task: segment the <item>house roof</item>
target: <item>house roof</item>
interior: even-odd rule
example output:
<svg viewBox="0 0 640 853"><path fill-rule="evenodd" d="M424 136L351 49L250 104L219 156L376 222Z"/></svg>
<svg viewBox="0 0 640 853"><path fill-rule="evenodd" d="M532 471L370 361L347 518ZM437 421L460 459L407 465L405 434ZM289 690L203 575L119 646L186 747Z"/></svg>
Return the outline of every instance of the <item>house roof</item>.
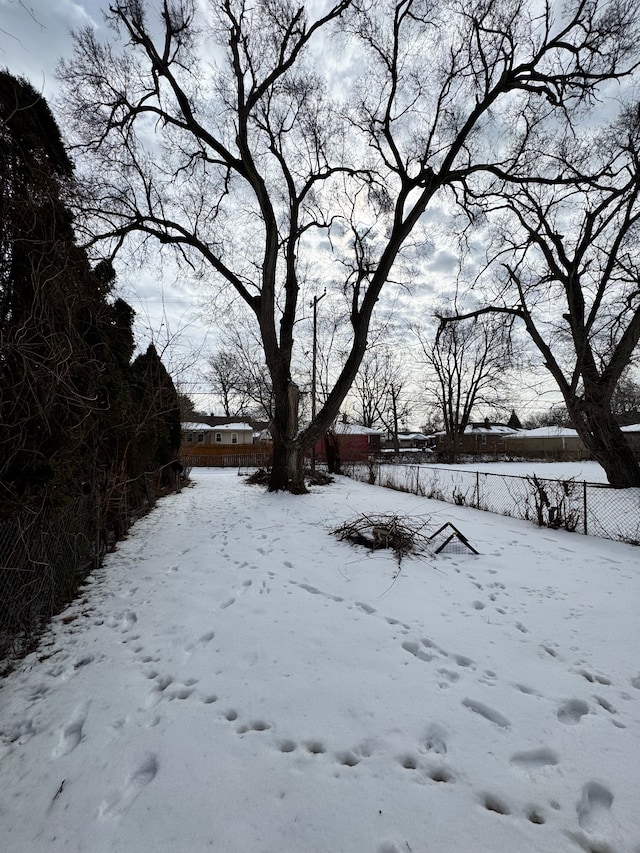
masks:
<svg viewBox="0 0 640 853"><path fill-rule="evenodd" d="M465 434L484 434L482 433L497 435L512 435L517 433L520 431L503 424L495 424L483 422L470 423L465 429Z"/></svg>
<svg viewBox="0 0 640 853"><path fill-rule="evenodd" d="M633 424L621 427L622 432L640 432L640 423L635 423L637 424Z"/></svg>
<svg viewBox="0 0 640 853"><path fill-rule="evenodd" d="M575 429L553 426L545 426L533 429L524 429L515 431L513 436L509 437L522 438L537 437L545 438L568 437L575 437L578 435Z"/></svg>
<svg viewBox="0 0 640 853"><path fill-rule="evenodd" d="M242 422L235 422L213 426L202 423L192 423L188 422L182 424L182 429L188 431L214 431L218 432L229 431L253 431L253 427L250 424Z"/></svg>
<svg viewBox="0 0 640 853"><path fill-rule="evenodd" d="M369 428L359 424L352 424L341 422L337 422L334 427L335 434L350 435L381 435L382 431L377 429Z"/></svg>
<svg viewBox="0 0 640 853"><path fill-rule="evenodd" d="M183 422L181 425L182 430L187 431L210 431L214 429L209 424L194 422Z"/></svg>
<svg viewBox="0 0 640 853"><path fill-rule="evenodd" d="M242 415L228 416L205 415L201 413L197 413L198 421L203 425L207 425L207 428L225 426L239 423L240 421L245 424L249 424L255 430L267 428L269 423L268 421L255 419L251 417Z"/></svg>

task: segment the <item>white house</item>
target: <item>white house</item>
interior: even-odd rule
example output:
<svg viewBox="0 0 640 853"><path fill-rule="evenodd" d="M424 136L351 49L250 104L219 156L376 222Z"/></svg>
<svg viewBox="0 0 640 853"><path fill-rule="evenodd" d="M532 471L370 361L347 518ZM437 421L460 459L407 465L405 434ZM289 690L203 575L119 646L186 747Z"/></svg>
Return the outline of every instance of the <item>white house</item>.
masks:
<svg viewBox="0 0 640 853"><path fill-rule="evenodd" d="M212 426L202 423L187 422L182 424L182 437L183 447L213 446L230 445L240 445L253 444L254 428L249 424L242 422L223 424Z"/></svg>

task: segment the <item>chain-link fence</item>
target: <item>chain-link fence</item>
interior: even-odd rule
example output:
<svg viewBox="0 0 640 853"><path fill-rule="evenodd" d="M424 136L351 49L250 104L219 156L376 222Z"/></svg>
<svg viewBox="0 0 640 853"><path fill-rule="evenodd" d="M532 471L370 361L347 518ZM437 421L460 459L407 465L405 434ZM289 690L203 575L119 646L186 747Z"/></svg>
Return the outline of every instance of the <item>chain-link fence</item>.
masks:
<svg viewBox="0 0 640 853"><path fill-rule="evenodd" d="M100 491L90 490L68 505L55 507L46 504L0 519L0 674L11 666L11 661L31 648L48 622L74 595L81 580L100 563L103 554L125 535L131 524L153 506L160 495L180 485L180 467L172 464Z"/></svg>
<svg viewBox="0 0 640 853"><path fill-rule="evenodd" d="M535 476L527 477L425 466L382 464L376 460L368 463L343 466L344 471L355 479L393 489L534 522L539 525L579 532L640 545L640 488L616 488L605 484L567 479L562 480L542 479Z"/></svg>

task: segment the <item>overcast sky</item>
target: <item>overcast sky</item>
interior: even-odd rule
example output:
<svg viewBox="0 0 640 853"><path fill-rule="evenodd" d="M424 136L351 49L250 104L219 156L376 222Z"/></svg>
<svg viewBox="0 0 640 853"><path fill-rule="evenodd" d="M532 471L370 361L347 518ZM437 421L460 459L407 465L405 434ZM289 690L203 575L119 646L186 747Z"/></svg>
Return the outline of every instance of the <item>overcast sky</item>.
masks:
<svg viewBox="0 0 640 853"><path fill-rule="evenodd" d="M108 0L0 0L0 67L5 67L13 74L26 77L47 99L54 113L59 89L55 74L56 66L60 58L71 54L73 49L71 30L89 24L105 31L102 11L108 4ZM136 339L144 349L151 339L162 349L171 338L170 352L164 358L174 377L183 364L190 364L200 352L199 366L188 369L185 388L198 408L208 411L213 407L213 401L205 392L206 387L201 374L203 368L202 355L214 345L208 327L201 322L198 291L182 279L179 286L174 283L174 274L166 271L163 282L159 270L150 270L142 275L138 270L127 270L120 266L118 284L122 294L137 312Z"/></svg>
<svg viewBox="0 0 640 853"><path fill-rule="evenodd" d="M49 99L56 93L55 66L60 56L70 53L72 49L70 31L74 28L87 24L98 25L102 23L101 8L103 0L86 0L79 2L72 0L0 0L0 62L12 72L23 75Z"/></svg>

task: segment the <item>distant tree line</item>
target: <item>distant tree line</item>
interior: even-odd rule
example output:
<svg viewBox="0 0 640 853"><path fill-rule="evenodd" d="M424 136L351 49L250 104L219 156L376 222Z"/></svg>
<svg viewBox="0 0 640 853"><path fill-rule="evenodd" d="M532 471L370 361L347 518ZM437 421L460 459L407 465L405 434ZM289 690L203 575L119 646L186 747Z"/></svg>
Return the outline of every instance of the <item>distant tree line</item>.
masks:
<svg viewBox="0 0 640 853"><path fill-rule="evenodd" d="M88 485L106 492L113 483L156 468L173 459L180 441L179 397L153 345L134 359L133 310L124 300L114 297L115 273L109 260L92 265L86 252L76 242L70 208L76 189L73 165L65 149L58 126L44 98L26 81L0 70L0 512L10 513L23 506L66 503Z"/></svg>

